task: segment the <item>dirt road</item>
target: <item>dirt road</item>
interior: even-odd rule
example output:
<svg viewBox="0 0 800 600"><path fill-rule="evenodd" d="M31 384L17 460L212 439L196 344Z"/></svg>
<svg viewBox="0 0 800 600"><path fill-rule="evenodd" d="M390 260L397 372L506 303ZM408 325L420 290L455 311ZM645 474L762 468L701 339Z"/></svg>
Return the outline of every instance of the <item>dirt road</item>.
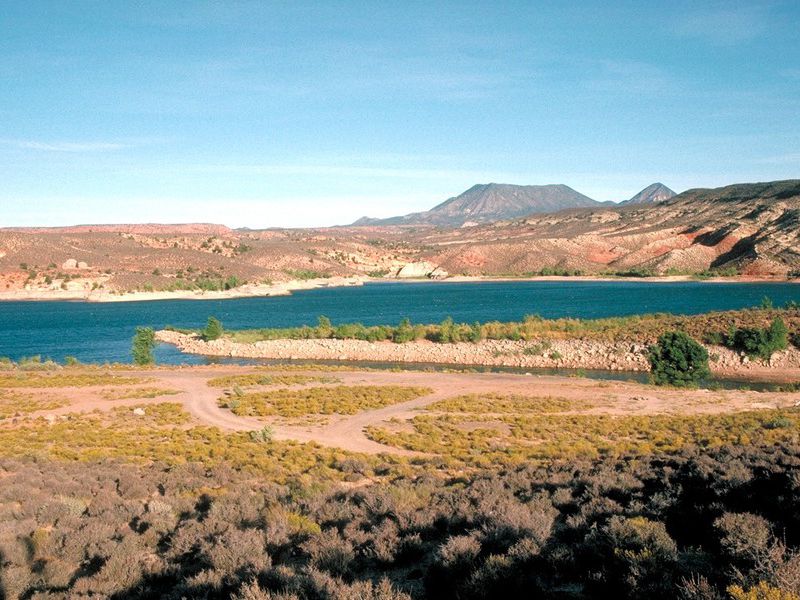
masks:
<svg viewBox="0 0 800 600"><path fill-rule="evenodd" d="M570 400L590 401L594 406L586 412L617 415L638 414L687 414L731 412L750 409L788 406L800 401L800 394L720 390L678 390L625 382L502 373L469 373L362 371L337 371L329 373L342 385L353 386L365 385L376 386L398 385L431 388L431 393L413 400L351 415L330 415L313 422L272 418L241 417L218 405L224 390L207 386L213 377L252 372L250 367L208 366L190 368L131 371L129 375L149 378L147 385L180 392L175 394L143 399L103 400L98 389L76 388L59 390L69 401L68 405L47 413L62 413L109 409L113 407L170 402L181 402L196 423L217 427L225 431L257 431L268 425L273 429L275 439L309 442L356 452L412 454L404 450L380 444L368 439L364 432L367 427L381 425L393 419L410 420L429 404L442 399L469 394L493 394L564 398ZM319 371L308 371L308 375L319 375ZM258 388L268 392L270 386Z"/></svg>

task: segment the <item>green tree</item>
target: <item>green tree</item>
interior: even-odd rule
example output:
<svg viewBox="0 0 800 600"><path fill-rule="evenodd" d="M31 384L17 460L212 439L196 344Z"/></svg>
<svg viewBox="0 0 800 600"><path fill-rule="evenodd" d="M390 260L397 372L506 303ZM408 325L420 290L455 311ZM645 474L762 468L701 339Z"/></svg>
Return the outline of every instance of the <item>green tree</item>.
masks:
<svg viewBox="0 0 800 600"><path fill-rule="evenodd" d="M147 365L154 364L155 360L153 352L155 345L155 333L153 329L149 327L137 327L132 342L132 355L134 363L138 365Z"/></svg>
<svg viewBox="0 0 800 600"><path fill-rule="evenodd" d="M205 341L209 341L219 339L222 335L224 331L222 324L219 320L212 316L209 316L206 327L202 332L202 337Z"/></svg>
<svg viewBox="0 0 800 600"><path fill-rule="evenodd" d="M664 333L659 337L657 345L651 346L648 357L651 367L653 382L658 385L690 386L695 385L702 379L710 375L708 364L708 353L705 348L685 333L678 331Z"/></svg>
<svg viewBox="0 0 800 600"><path fill-rule="evenodd" d="M771 349L774 351L778 351L786 349L788 345L789 333L788 329L784 321L779 317L775 317L771 323L768 333L768 337Z"/></svg>

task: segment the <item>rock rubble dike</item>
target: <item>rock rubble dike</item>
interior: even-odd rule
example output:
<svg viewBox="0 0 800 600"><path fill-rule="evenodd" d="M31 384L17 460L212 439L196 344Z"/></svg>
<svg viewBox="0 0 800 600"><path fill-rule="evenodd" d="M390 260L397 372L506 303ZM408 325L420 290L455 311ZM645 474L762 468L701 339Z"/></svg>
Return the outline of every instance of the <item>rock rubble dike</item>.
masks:
<svg viewBox="0 0 800 600"><path fill-rule="evenodd" d="M204 341L196 334L188 334L167 330L159 330L155 336L159 341L175 345L183 352L211 356L276 359L435 363L440 364L544 368L599 369L621 371L650 371L646 345L623 342L604 342L576 339L544 341L485 340L477 343L437 343L424 340L403 343L329 339L286 339L239 343L226 339ZM709 352L711 371L717 373L746 375L765 370L776 371L785 370L788 374L800 369L800 351L792 348L774 354L768 363L753 361L726 348L718 346L706 346Z"/></svg>

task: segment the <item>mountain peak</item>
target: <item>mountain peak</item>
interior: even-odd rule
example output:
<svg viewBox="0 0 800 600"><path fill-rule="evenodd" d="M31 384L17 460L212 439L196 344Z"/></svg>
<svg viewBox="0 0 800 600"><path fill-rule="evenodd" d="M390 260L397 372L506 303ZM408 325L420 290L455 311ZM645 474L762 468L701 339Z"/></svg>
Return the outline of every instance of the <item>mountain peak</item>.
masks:
<svg viewBox="0 0 800 600"><path fill-rule="evenodd" d="M641 204L650 204L659 203L670 199L677 194L659 181L648 186L628 200L621 202L622 205Z"/></svg>
<svg viewBox="0 0 800 600"><path fill-rule="evenodd" d="M453 227L514 219L537 213L555 212L566 209L598 206L598 202L563 184L533 185L520 185L490 182L474 185L458 196L452 197L427 211L386 219L359 219L354 225L378 224L383 225L411 224Z"/></svg>

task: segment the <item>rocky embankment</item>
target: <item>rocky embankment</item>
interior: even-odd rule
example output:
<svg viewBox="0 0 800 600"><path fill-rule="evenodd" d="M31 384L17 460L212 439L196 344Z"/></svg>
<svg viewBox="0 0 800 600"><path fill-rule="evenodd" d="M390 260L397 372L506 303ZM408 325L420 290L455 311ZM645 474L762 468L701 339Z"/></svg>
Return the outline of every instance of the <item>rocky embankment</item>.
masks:
<svg viewBox="0 0 800 600"><path fill-rule="evenodd" d="M419 362L426 363L546 368L603 369L625 371L648 371L647 346L622 342L611 343L576 339L567 340L537 341L487 340L476 343L443 344L426 341L403 343L326 339L293 340L289 339L263 341L252 343L238 343L223 339L205 342L197 336L166 330L157 331L157 340L175 345L183 352L213 356L303 360L342 360L388 362ZM710 365L713 372L744 375L768 369L794 371L800 370L800 351L794 348L774 354L769 364L751 361L726 348L709 345Z"/></svg>
<svg viewBox="0 0 800 600"><path fill-rule="evenodd" d="M0 291L0 301L47 300L83 300L89 302L120 302L182 299L201 300L219 300L248 297L284 296L296 291L328 287L360 286L369 279L361 276L320 278L304 280L294 280L265 284L247 284L223 291L206 291L197 289L170 291L119 291L105 288L105 285L98 287L95 283L108 281L108 276L97 278L74 279L61 286L62 280L57 280L46 286L36 286L28 285L22 289Z"/></svg>

